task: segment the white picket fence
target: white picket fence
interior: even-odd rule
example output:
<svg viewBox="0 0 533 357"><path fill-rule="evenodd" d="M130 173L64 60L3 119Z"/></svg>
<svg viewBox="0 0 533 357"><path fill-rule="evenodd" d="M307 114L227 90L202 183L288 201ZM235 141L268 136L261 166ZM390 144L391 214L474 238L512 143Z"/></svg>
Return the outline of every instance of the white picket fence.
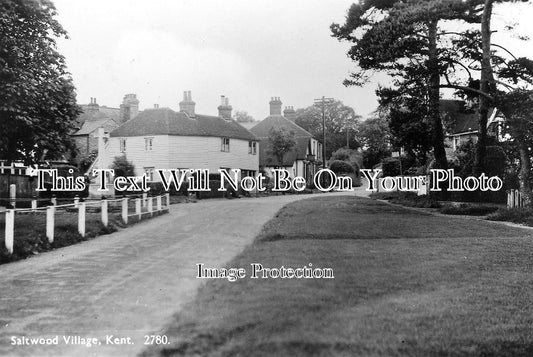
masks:
<svg viewBox="0 0 533 357"><path fill-rule="evenodd" d="M507 192L507 207L510 208L518 208L525 207L525 200L523 196L518 189L513 189L508 191Z"/></svg>
<svg viewBox="0 0 533 357"><path fill-rule="evenodd" d="M124 223L127 224L129 217L138 217L138 221L142 219L143 215L148 215L153 216L154 213L165 211L169 209L170 205L170 196L168 193L164 195L148 197L145 193L141 197L133 198L135 201L135 208L134 212L129 212L129 202L130 198L114 199L104 199L96 201L80 202L79 198L75 198L73 204L56 205L56 200L52 199L53 205L41 208L37 208L36 203L32 202L32 208L24 209L7 209L5 212L5 247L12 255L14 246L15 220L16 213L28 213L33 212L46 211L46 236L49 242L53 244L54 238L55 216L56 210L71 208L77 209L78 213L78 232L83 238L86 233L86 212L88 206L96 207L100 206L101 218L102 224L107 227L109 222L109 204L113 203L121 206L121 217ZM163 205L163 198L165 198L165 205Z"/></svg>

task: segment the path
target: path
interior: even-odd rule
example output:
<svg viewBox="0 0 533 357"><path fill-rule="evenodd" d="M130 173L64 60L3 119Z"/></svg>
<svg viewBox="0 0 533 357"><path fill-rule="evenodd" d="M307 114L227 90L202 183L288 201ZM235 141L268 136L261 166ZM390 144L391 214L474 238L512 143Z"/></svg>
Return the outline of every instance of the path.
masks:
<svg viewBox="0 0 533 357"><path fill-rule="evenodd" d="M193 298L198 288L204 281L195 278L197 263L205 263L212 267L221 266L230 260L252 241L263 225L285 204L308 197L310 195L288 195L264 198L233 200L209 200L191 204L173 205L170 213L139 224L126 230L44 254L27 260L0 266L0 356L131 356L143 349L144 335L162 329L166 322L184 303ZM12 337L59 337L59 344L50 346L12 346ZM102 345L92 346L64 344L63 336L79 336L85 338L97 338ZM106 343L106 335L131 339L134 344L112 345Z"/></svg>

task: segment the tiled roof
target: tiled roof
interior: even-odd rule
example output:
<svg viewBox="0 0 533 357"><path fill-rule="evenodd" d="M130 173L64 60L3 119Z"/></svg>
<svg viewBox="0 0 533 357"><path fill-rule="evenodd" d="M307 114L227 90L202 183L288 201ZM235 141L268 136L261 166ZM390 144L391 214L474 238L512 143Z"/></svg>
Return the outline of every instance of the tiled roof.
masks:
<svg viewBox="0 0 533 357"><path fill-rule="evenodd" d="M95 130L100 127L117 126L116 122L112 119L106 118L102 119L100 119L88 121L85 121L80 129L75 133L72 135L87 135L91 133Z"/></svg>
<svg viewBox="0 0 533 357"><path fill-rule="evenodd" d="M111 137L122 137L152 135L204 136L224 137L247 140L259 140L252 133L233 120L226 120L219 117L202 115L197 114L192 118L183 112L176 112L168 108L159 108L157 109L148 109L141 112L134 118L128 121L110 133Z"/></svg>
<svg viewBox="0 0 533 357"><path fill-rule="evenodd" d="M87 105L79 105L82 109L82 113L78 116L77 120L81 125L88 121L92 121L104 119L113 119L116 123L120 122L120 108L114 108L103 106L98 107L98 111L90 112Z"/></svg>
<svg viewBox="0 0 533 357"><path fill-rule="evenodd" d="M283 128L289 131L293 131L296 137L312 137L312 134L307 131L292 121L280 115L271 115L258 123L253 127L249 130L252 132L258 137L263 138L269 138L271 128Z"/></svg>
<svg viewBox="0 0 533 357"><path fill-rule="evenodd" d="M460 100L455 100L445 99L440 101L440 109L444 122L449 123L449 134L452 135L475 131L477 132L479 127L478 120L478 115L475 111L469 110L465 108L465 102Z"/></svg>

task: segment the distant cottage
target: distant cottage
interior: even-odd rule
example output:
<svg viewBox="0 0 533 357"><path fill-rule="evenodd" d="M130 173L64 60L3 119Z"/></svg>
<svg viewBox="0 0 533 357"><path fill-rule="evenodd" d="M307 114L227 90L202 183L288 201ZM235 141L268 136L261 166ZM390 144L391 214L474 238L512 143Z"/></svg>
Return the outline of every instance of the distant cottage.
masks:
<svg viewBox="0 0 533 357"><path fill-rule="evenodd" d="M121 124L135 117L138 113L138 108L139 102L135 94L126 94L119 109L105 106L101 106L96 102L96 98L90 98L90 103L85 105L81 105L82 112L77 119L79 125L79 129L72 136L80 155L89 154L98 150L98 141L97 134L99 128L103 128L106 136Z"/></svg>
<svg viewBox="0 0 533 357"><path fill-rule="evenodd" d="M479 133L479 113L473 109L469 109L467 103L461 100L444 99L440 101L440 110L443 118L443 122L447 128L446 133L446 138L445 142L446 146L447 156L452 158L455 156L454 152L462 145L470 141L477 142ZM501 140L501 130L500 126L503 121L502 117L498 115L498 110L492 107L489 111L489 116L487 124L488 135L493 136Z"/></svg>
<svg viewBox="0 0 533 357"><path fill-rule="evenodd" d="M111 166L114 157L125 155L127 159L133 163L136 169L136 175L147 174L150 180L159 181L159 178L154 169L207 169L216 173L218 169L240 169L242 176L255 176L259 168L259 139L253 134L231 118L232 107L226 97L221 96L221 103L218 108L219 116L200 115L195 112L195 103L191 97L191 91L184 92L183 99L179 104L181 111L177 112L169 108L160 108L146 109L111 132L106 147L106 166Z"/></svg>
<svg viewBox="0 0 533 357"><path fill-rule="evenodd" d="M322 144L310 133L292 121L296 114L295 110L291 107L286 107L282 115L281 111L282 103L279 97L272 97L270 103L270 115L252 127L250 131L260 139L259 165L268 172L275 168L283 168L289 171L292 176L300 176L305 178L306 182L310 183L315 173L319 170L322 159ZM281 164L272 153L272 145L269 139L271 129L279 129L281 128L285 129L289 132L293 132L296 143L296 146L288 153L284 157Z"/></svg>

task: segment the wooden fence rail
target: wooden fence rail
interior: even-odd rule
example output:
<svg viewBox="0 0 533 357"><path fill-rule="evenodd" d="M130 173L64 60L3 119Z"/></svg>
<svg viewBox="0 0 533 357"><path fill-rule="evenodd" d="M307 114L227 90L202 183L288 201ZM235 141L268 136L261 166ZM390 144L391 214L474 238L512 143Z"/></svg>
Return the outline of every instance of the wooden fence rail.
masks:
<svg viewBox="0 0 533 357"><path fill-rule="evenodd" d="M87 206L100 206L101 217L100 219L103 225L107 227L109 223L109 203L119 203L121 210L121 217L124 223L128 224L128 217L137 216L140 221L143 215L153 216L155 212L167 211L170 206L170 196L168 193L161 196L148 197L147 195L135 199L135 213L130 215L128 201L131 198L114 199L110 200L104 199L97 201L80 202L79 198L75 198L73 204L57 205L55 200L53 200L53 205L41 208L38 208L32 204L32 208L24 209L7 209L5 212L5 246L9 253L13 253L15 234L15 217L16 213L46 211L46 236L49 242L53 243L54 239L55 221L55 214L58 209L72 208L77 209L78 215L78 232L83 238L86 233L86 216ZM146 212L142 212L141 205L148 208ZM163 196L165 199L166 206L161 204ZM156 209L154 210L153 200L156 199Z"/></svg>

